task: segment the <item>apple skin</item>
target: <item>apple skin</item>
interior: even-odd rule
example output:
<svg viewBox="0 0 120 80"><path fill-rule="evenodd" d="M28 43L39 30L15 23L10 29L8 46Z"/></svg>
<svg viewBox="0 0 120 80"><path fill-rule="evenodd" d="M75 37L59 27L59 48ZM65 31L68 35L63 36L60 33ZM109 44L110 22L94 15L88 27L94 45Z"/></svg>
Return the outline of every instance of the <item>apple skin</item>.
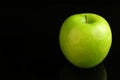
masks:
<svg viewBox="0 0 120 80"><path fill-rule="evenodd" d="M107 56L109 52L110 48L112 44L112 31L111 31L109 23L101 16L97 14L91 13L82 13L80 14L75 14L68 17L63 23L60 30L59 37L59 41L60 47L66 59L71 63L77 67L82 68L91 68L96 66L102 62Z"/></svg>

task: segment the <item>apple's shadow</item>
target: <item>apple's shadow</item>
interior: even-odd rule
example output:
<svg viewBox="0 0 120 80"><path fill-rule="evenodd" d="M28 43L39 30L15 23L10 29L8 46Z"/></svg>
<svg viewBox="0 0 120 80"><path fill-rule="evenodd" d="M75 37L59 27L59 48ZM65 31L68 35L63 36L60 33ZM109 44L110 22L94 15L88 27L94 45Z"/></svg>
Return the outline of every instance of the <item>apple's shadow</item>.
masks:
<svg viewBox="0 0 120 80"><path fill-rule="evenodd" d="M101 64L93 68L89 69L80 69L69 65L65 65L60 68L59 71L59 80L107 80L107 72L105 68L104 64Z"/></svg>

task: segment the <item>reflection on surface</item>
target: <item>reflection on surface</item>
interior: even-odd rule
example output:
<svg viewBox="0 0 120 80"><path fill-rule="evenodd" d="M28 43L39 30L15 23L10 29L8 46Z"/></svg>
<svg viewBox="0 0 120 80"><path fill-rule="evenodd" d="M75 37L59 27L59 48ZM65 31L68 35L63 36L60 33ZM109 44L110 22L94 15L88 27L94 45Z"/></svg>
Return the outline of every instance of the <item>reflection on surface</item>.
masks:
<svg viewBox="0 0 120 80"><path fill-rule="evenodd" d="M61 67L59 73L60 71L59 76L59 80L107 80L107 73L105 68L103 64L100 64L100 65L94 68L90 69L80 69L72 66L66 65L65 65Z"/></svg>

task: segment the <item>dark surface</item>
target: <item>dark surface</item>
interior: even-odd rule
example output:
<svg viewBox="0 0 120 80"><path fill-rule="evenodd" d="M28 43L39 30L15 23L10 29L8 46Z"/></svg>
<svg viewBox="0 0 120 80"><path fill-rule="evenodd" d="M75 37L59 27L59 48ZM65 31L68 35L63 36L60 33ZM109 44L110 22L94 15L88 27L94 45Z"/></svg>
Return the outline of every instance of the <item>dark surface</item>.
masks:
<svg viewBox="0 0 120 80"><path fill-rule="evenodd" d="M120 12L119 5L117 2L97 1L93 2L87 1L70 1L64 0L66 1L47 1L50 2L45 5L34 4L15 4L5 5L5 4L0 6L0 52L1 50L0 59L0 64L1 62L0 68L1 66L0 71L3 75L0 76L1 79L4 78L4 80L8 80L13 79L17 80L19 79L24 80L22 79L29 80L73 80L86 79L85 75L86 76L92 80L99 80L100 76L104 77L102 78L107 78L107 80L119 80L119 71L120 73L119 64L119 56L120 56L119 52L120 39L119 34L120 36L119 25L119 21L120 15L119 17ZM86 70L77 68L69 63L64 57L60 48L58 39L59 35L59 32L61 25L65 19L69 16L73 14L79 13L83 13L84 12L90 12L98 14L104 17L109 23L111 27L113 38L113 43L108 55L101 65L99 65L96 67L89 70ZM96 74L96 77L92 76Z"/></svg>

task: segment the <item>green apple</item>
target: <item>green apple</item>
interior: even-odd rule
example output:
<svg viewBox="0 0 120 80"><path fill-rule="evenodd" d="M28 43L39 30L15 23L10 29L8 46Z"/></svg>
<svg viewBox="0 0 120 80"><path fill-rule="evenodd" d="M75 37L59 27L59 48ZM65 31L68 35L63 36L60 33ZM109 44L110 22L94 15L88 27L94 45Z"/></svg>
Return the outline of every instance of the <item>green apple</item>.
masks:
<svg viewBox="0 0 120 80"><path fill-rule="evenodd" d="M112 31L111 31L109 23L101 16L97 14L91 13L82 13L80 14L76 14L72 15L65 20L62 25L60 31L59 35L59 39L60 47L64 55L69 62L76 66L80 68L91 68L96 66L102 62L105 59L109 52L112 42Z"/></svg>

